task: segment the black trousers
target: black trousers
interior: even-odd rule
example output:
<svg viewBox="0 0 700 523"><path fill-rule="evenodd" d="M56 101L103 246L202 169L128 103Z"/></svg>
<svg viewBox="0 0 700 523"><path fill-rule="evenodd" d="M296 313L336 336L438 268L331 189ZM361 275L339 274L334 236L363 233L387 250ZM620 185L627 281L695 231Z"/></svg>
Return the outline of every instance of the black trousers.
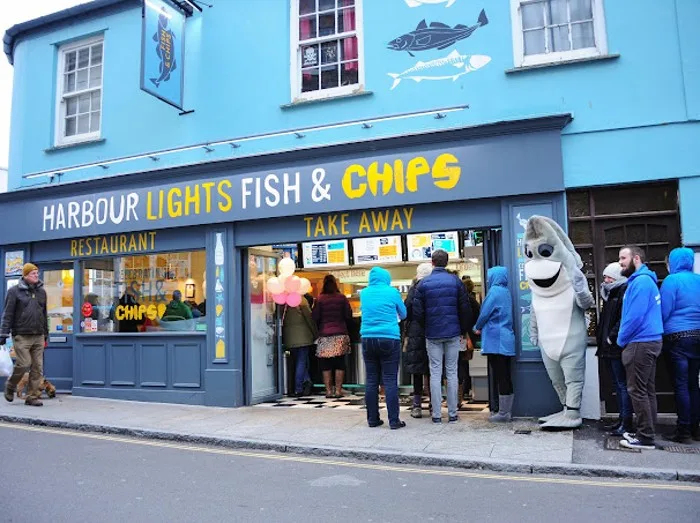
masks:
<svg viewBox="0 0 700 523"><path fill-rule="evenodd" d="M508 395L513 394L513 388L511 376L511 363L512 357L494 354L488 354L487 357L489 368L492 378L498 390L498 395Z"/></svg>

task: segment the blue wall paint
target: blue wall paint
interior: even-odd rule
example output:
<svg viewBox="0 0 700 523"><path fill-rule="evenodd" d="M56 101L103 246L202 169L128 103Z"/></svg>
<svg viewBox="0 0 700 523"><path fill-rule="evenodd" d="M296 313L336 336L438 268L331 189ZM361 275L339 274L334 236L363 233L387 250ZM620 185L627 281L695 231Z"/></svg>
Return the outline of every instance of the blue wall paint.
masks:
<svg viewBox="0 0 700 523"><path fill-rule="evenodd" d="M700 202L700 176L696 177L680 180L679 186L680 200L682 240L684 245L700 246L700 205L697 204Z"/></svg>
<svg viewBox="0 0 700 523"><path fill-rule="evenodd" d="M620 59L504 75L513 65L511 26L509 2L458 2L448 10L439 5L411 9L401 2L364 2L365 86L373 95L283 110L279 106L290 103L289 72L289 9L287 0L263 0L256 2L218 2L216 6L190 18L187 23L185 69L185 108L196 112L186 116L139 90L140 8L129 7L99 19L86 21L21 38L15 53L15 80L10 167L10 188L22 185L22 174L173 147L279 130L469 103L470 109L441 120L428 117L379 123L369 130L356 127L310 133L302 140L286 136L247 143L235 151L226 146L208 154L203 149L165 157L156 165L148 159L113 166L106 172L98 168L64 175L65 181L287 149L353 141L570 111L576 118L566 130L564 166L566 185L595 184L658 179L658 164L667 163L668 176L686 176L682 156L668 155L664 147L646 151L649 161L639 162L639 168L600 169L620 159L619 149L610 147L590 153L589 144L609 141L608 129L650 126L648 140L667 144L666 124L700 117L700 38L692 22L700 17L700 7L695 0L639 0L633 10L623 2L605 1L609 51L621 55ZM103 143L44 153L52 144L56 51L55 44L105 30L104 114ZM426 51L413 57L385 48L388 41L411 30L421 21L473 25L481 9L485 7L490 23L448 49ZM493 60L483 68L453 81L423 82L403 81L393 91L388 73L399 73L418 62L443 57L454 49L461 53L489 55ZM679 127L670 139L684 144L696 140L698 122ZM638 131L629 130L616 140L622 150L633 149ZM261 31L281 38L260 39Z"/></svg>

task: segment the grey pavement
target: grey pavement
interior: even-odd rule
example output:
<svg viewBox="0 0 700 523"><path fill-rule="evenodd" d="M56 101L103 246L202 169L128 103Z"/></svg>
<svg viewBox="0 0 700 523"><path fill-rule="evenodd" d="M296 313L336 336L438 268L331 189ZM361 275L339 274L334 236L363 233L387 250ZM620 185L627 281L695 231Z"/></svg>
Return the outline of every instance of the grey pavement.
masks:
<svg viewBox="0 0 700 523"><path fill-rule="evenodd" d="M535 420L525 419L499 425L487 422L487 413L462 414L457 424L433 424L428 416L418 420L406 416L407 427L397 431L389 430L387 425L376 428L368 428L363 410L273 408L269 407L224 408L99 399L59 395L55 400L44 400L44 408L29 407L17 400L12 403L0 401L0 420L181 441L305 454L340 456L356 459L530 473L550 473L591 476L647 478L700 482L700 454L678 454L660 450L633 453L603 449L604 436L592 429L585 429L574 436L573 432L541 432Z"/></svg>
<svg viewBox="0 0 700 523"><path fill-rule="evenodd" d="M565 477L473 472L451 468L413 467L334 458L330 459L155 441L0 423L0 437L3 442L2 464L7 472L4 488L0 489L0 522L62 523L143 521L320 522L485 521L560 522L565 513L567 523L607 521L616 516L630 521L659 523L695 520L700 506L700 484L612 479L595 481Z"/></svg>

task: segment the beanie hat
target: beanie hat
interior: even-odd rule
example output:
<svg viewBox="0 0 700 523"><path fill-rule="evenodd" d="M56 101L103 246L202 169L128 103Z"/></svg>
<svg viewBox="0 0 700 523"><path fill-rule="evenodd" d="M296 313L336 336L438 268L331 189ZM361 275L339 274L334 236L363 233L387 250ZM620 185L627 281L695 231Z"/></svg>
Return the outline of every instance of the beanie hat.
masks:
<svg viewBox="0 0 700 523"><path fill-rule="evenodd" d="M22 273L25 278L29 273L36 270L37 271L38 271L38 267L34 264L30 263L26 263L23 267Z"/></svg>
<svg viewBox="0 0 700 523"><path fill-rule="evenodd" d="M611 278L616 281L620 280L622 278L621 271L622 270L621 265L617 262L610 263L604 270L603 273L604 278L606 276Z"/></svg>
<svg viewBox="0 0 700 523"><path fill-rule="evenodd" d="M416 271L416 277L419 281L420 280L432 273L432 264L427 262L419 264Z"/></svg>

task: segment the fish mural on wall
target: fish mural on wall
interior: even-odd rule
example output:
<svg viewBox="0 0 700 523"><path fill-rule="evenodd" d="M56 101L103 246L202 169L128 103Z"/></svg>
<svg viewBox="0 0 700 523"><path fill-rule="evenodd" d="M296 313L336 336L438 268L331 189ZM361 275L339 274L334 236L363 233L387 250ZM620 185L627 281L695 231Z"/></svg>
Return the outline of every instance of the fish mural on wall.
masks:
<svg viewBox="0 0 700 523"><path fill-rule="evenodd" d="M446 3L445 7L448 8L454 4L458 0L405 0L407 5L410 7L418 7L424 4L435 4Z"/></svg>
<svg viewBox="0 0 700 523"><path fill-rule="evenodd" d="M458 41L468 38L472 34L479 28L488 24L488 19L484 10L482 9L476 24L469 27L461 24L458 24L452 27L440 22L432 22L429 26L424 19L418 25L415 30L400 36L391 41L387 44L387 48L396 51L407 51L410 56L414 56L412 52L434 49L442 50L452 45Z"/></svg>
<svg viewBox="0 0 700 523"><path fill-rule="evenodd" d="M387 73L394 80L391 90L395 89L403 79L411 79L418 83L424 80L430 81L450 79L456 81L459 77L482 68L491 61L491 57L483 55L462 55L456 49L445 57L425 62L419 61L412 67L400 73Z"/></svg>
<svg viewBox="0 0 700 523"><path fill-rule="evenodd" d="M157 88L161 82L169 81L172 71L176 70L177 66L173 51L175 35L173 34L172 30L168 28L168 16L164 13L159 15L158 22L158 30L152 37L156 43L156 53L160 61L158 78L150 78L150 80Z"/></svg>

